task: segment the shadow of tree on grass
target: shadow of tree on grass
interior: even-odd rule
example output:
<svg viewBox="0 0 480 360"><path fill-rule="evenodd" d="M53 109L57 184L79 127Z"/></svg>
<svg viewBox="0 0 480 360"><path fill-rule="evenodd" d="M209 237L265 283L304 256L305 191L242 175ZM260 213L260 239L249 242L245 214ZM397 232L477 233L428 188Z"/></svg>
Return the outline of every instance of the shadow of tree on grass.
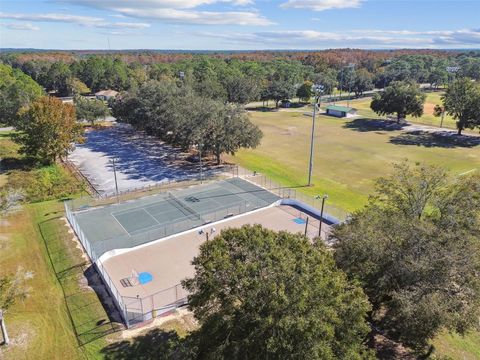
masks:
<svg viewBox="0 0 480 360"><path fill-rule="evenodd" d="M156 328L138 336L129 341L126 340L113 343L103 348L101 351L105 359L116 360L143 359L142 360L156 359L160 360L165 359L194 359L193 352L189 352L189 342L188 338L180 338L175 331L166 331Z"/></svg>
<svg viewBox="0 0 480 360"><path fill-rule="evenodd" d="M390 120L377 119L367 118L358 118L345 123L343 127L349 129L361 132L386 131L393 131L402 130L404 127L410 125L405 122L400 123Z"/></svg>
<svg viewBox="0 0 480 360"><path fill-rule="evenodd" d="M398 145L408 145L428 147L457 148L472 148L480 145L480 137L476 136L462 135L458 135L452 132L447 131L433 132L419 130L417 131L410 131L391 138L390 143Z"/></svg>

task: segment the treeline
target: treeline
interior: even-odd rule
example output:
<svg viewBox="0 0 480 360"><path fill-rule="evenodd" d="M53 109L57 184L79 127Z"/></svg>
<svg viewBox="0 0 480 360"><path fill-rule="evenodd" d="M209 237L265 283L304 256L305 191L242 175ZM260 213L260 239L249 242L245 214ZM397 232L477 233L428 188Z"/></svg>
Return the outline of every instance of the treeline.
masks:
<svg viewBox="0 0 480 360"><path fill-rule="evenodd" d="M262 135L258 127L250 122L244 109L240 105L227 103L204 96L197 92L190 84L179 81L162 81L150 80L139 87L125 93L112 104L113 114L119 121L128 123L138 130L142 130L161 139L167 143L185 150L196 148L201 156L207 154L214 154L219 164L221 159L221 154L226 153L234 154L239 148L253 148L259 145Z"/></svg>
<svg viewBox="0 0 480 360"><path fill-rule="evenodd" d="M254 100L273 100L277 102L298 96L297 91L304 82L321 82L325 87L324 93L329 95L335 88L360 94L375 87L383 88L393 81L412 81L420 83L429 83L436 87L447 84L452 76L468 77L476 80L480 80L480 54L476 52L406 51L381 52L354 50L331 50L323 52L273 52L223 53L203 55L168 53L123 53L111 55L78 55L66 53L49 53L5 54L0 57L1 61L23 71L48 91L61 96L73 95L79 92L95 92L102 89L112 88L118 91L124 91L136 88L150 80L178 79L181 75L198 90L202 90L206 96L224 101L244 103ZM447 71L447 67L456 70L456 75Z"/></svg>

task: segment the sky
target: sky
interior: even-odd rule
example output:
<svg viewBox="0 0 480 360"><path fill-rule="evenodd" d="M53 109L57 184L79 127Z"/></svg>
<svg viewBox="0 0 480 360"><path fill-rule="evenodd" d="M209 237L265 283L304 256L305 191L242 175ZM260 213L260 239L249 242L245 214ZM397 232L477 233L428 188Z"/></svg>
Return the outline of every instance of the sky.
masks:
<svg viewBox="0 0 480 360"><path fill-rule="evenodd" d="M480 0L208 0L0 0L0 48L83 49L152 49L207 50L316 49L341 48L385 49L408 48L460 48L480 49Z"/></svg>

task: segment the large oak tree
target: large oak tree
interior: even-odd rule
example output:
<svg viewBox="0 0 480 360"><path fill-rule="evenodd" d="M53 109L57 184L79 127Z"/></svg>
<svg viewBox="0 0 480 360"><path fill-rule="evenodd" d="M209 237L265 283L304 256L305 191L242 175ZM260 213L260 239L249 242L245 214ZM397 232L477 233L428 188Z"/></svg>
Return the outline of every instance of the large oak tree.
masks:
<svg viewBox="0 0 480 360"><path fill-rule="evenodd" d="M417 84L411 82L395 81L385 88L383 92L374 94L371 104L371 108L376 114L383 115L397 114L397 122L400 122L401 119L405 119L408 115L419 117L423 115L424 105L426 96L420 89Z"/></svg>
<svg viewBox="0 0 480 360"><path fill-rule="evenodd" d="M321 243L313 244L303 235L268 230L258 225L246 225L239 229L223 230L220 235L202 245L199 254L193 261L196 275L183 283L191 294L188 299L190 308L202 327L194 334L197 359L359 359L371 358L371 354L363 343L370 329L365 320L370 307L362 290L346 280L346 276L336 268L331 251Z"/></svg>
<svg viewBox="0 0 480 360"><path fill-rule="evenodd" d="M20 111L20 120L17 128L20 132L13 139L21 145L20 151L29 157L34 158L43 163L49 163L54 162L59 158L67 155L68 151L73 147L74 143L82 140L82 133L83 129L76 121L75 109L73 105L64 103L55 98L49 97L42 97Z"/></svg>
<svg viewBox="0 0 480 360"><path fill-rule="evenodd" d="M373 305L372 320L390 335L410 345L421 348L440 331L444 328L462 333L479 326L480 304L480 175L465 176L453 180L440 168L418 164L401 163L396 166L392 176L378 180L375 194L364 209L354 214L348 222L335 228L333 235L335 242L335 257L338 265L353 279L359 280Z"/></svg>
<svg viewBox="0 0 480 360"><path fill-rule="evenodd" d="M445 93L442 97L445 111L455 119L459 136L464 129L472 129L480 127L480 85L473 83L469 78L461 78L452 83L447 89Z"/></svg>

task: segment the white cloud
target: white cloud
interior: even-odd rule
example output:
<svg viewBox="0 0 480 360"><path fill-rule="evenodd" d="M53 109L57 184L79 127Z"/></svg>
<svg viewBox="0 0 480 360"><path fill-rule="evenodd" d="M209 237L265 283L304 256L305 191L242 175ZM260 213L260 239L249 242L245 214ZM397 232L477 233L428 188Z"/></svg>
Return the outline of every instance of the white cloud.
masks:
<svg viewBox="0 0 480 360"><path fill-rule="evenodd" d="M322 11L331 9L335 9L356 8L360 6L363 0L289 0L285 3L281 4L281 7L286 8L310 9L316 11Z"/></svg>
<svg viewBox="0 0 480 360"><path fill-rule="evenodd" d="M118 14L129 17L137 18L158 20L172 23L206 25L242 25L261 26L273 24L272 22L254 10L242 11L210 11L203 9L198 11L197 7L220 3L237 6L243 6L252 4L253 0L55 0L58 2L67 2L71 4L80 5L99 9L112 11Z"/></svg>
<svg viewBox="0 0 480 360"><path fill-rule="evenodd" d="M243 6L253 4L253 0L51 0L55 2L68 3L79 5L105 9L126 8L149 9L167 8L174 9L190 9L205 5L211 5L217 3L224 3L236 6Z"/></svg>
<svg viewBox="0 0 480 360"><path fill-rule="evenodd" d="M83 26L101 28L111 28L115 29L119 28L128 29L142 29L150 27L150 24L145 23L123 22L108 22L103 19L98 17L82 16L75 15L50 13L48 14L36 14L14 13L6 13L0 12L0 19L10 19L24 21L47 22L53 22L74 23Z"/></svg>
<svg viewBox="0 0 480 360"><path fill-rule="evenodd" d="M357 30L337 32L323 32L311 30L295 31L270 31L250 33L220 33L204 32L196 35L221 39L225 44L252 44L258 48L281 49L316 49L334 47L377 48L431 48L454 47L467 47L480 44L480 29L475 30L439 31L416 31L400 30L396 31L368 30Z"/></svg>
<svg viewBox="0 0 480 360"><path fill-rule="evenodd" d="M41 29L40 28L30 23L0 23L0 26L13 30L33 31L37 31Z"/></svg>
<svg viewBox="0 0 480 360"><path fill-rule="evenodd" d="M230 24L239 25L254 25L260 26L272 24L268 19L267 19L255 12L223 12L201 11L169 9L149 9L127 8L119 8L115 10L125 15L131 17L161 20L168 22L175 23L210 25L226 25Z"/></svg>

